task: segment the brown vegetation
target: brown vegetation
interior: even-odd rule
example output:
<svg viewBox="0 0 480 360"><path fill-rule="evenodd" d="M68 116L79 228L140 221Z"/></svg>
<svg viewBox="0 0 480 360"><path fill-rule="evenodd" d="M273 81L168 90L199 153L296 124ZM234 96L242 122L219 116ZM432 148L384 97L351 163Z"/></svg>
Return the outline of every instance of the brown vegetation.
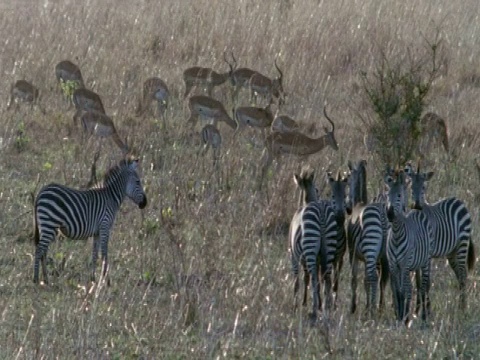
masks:
<svg viewBox="0 0 480 360"><path fill-rule="evenodd" d="M371 72L382 51L387 58L400 62L417 57L417 50L440 29L445 67L425 98L425 111L435 112L448 122L451 162L438 147L426 154L436 175L429 188L429 202L452 194L465 201L472 214L474 241L478 246L478 181L476 160L480 145L478 141L479 88L471 80L480 70L480 28L475 25L480 12L477 1L368 1L364 2L288 1L255 2L247 0L224 2L215 0L136 2L101 0L87 4L72 1L31 3L7 0L0 5L0 26L3 35L0 55L2 112L0 119L0 249L0 358L321 358L329 352L334 359L410 358L475 358L480 352L480 297L476 286L478 266L470 276L467 310L458 313L456 280L444 261L433 261L432 314L426 329L414 320L411 330L395 326L390 294L387 290L385 311L373 321L365 322L363 295L353 316L349 311L350 265L344 266L340 279L341 293L329 324L311 328L306 323L307 308L293 314L291 265L287 253L287 226L297 207L293 175L306 161L296 156L283 156L281 169L266 172L264 191L257 191L253 170L259 165L260 153L223 125L219 127L222 137L222 155L216 172L210 157L199 157L187 134L188 104L184 99L183 71L194 64L220 70L225 68L224 53L233 52L241 65L272 76L274 59L281 65L286 100L281 112L318 125L324 103L334 116L339 151L329 149L310 156L308 161L319 173L344 167L348 160L368 159L368 185L375 194L385 165L369 155L362 142L366 129L358 115L375 117L365 100L360 72ZM87 86L102 96L103 104L115 121L115 127L141 157L142 178L150 203L141 213L131 202L123 205L109 241L109 287L90 284L87 270L92 246L61 239L49 247L50 286L32 285L33 260L31 195L43 185L53 181L79 188L88 181L96 148L67 135L74 109L66 110L57 88L54 65L69 58L79 66ZM144 79L160 75L170 89L169 110L164 114L169 127L168 141L163 138L158 118L134 116ZM18 79L27 79L39 89L46 115L34 110L4 112L11 86ZM96 167L100 177L121 155L112 141L105 141ZM229 82L214 90L214 97L232 110ZM241 93L236 107L249 105L248 92ZM306 133L312 139L320 134Z"/></svg>

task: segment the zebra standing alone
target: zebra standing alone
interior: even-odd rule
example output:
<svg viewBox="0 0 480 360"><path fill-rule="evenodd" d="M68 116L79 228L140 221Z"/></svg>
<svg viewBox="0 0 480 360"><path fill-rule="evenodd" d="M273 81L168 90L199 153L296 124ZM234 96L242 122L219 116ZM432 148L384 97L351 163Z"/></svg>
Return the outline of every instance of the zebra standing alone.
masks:
<svg viewBox="0 0 480 360"><path fill-rule="evenodd" d="M94 280L96 263L99 247L101 247L103 265L102 278L106 275L108 265L107 256L109 235L119 208L125 197L129 197L142 209L146 206L147 200L137 170L139 159L130 159L121 161L118 165L113 167L106 173L102 187L86 190L75 190L62 185L54 184L47 185L40 190L35 203L35 242L36 246L33 283L39 283L39 266L41 260L44 282L48 283L46 264L46 256L49 244L55 239L56 233L59 229L65 236L74 239L86 239L93 235L92 272L92 280Z"/></svg>
<svg viewBox="0 0 480 360"><path fill-rule="evenodd" d="M418 295L421 306L421 318L425 321L429 312L428 295L430 288L430 275L431 253L433 246L433 231L428 219L424 212L415 209L405 214L406 180L406 175L402 169L392 175L388 174L385 177L385 184L389 187L387 217L393 226L387 245L387 253L394 304L397 320L409 323L410 307L412 295L412 286L409 273L415 271L417 276Z"/></svg>
<svg viewBox="0 0 480 360"><path fill-rule="evenodd" d="M367 204L366 161L362 160L354 164L348 163L350 171L349 184L350 209L351 215L347 223L347 239L351 269L351 286L352 292L351 313L356 312L356 295L358 268L358 261L365 262L365 275L364 280L366 295L366 308L369 316L373 316L376 305L378 281L378 268L380 268L380 309L383 309L385 289L389 274L386 252L386 245L389 226L384 203L375 203Z"/></svg>
<svg viewBox="0 0 480 360"><path fill-rule="evenodd" d="M317 317L317 310L321 308L321 302L319 292L320 287L318 266L320 262L321 279L324 283L324 291L326 299L326 310L330 310L332 303L332 283L331 279L332 265L336 250L337 228L334 209L329 201L324 200L316 201L316 190L313 184L314 175L312 171L307 170L294 177L295 181L302 191L301 195L304 200L304 205L294 215L290 225L290 248L292 268L295 280L294 285L294 304L297 308L297 295L299 288L299 266L301 262L304 272L304 294L303 305L306 305L307 289L310 277L312 281L311 287L313 301L311 318L314 322Z"/></svg>
<svg viewBox="0 0 480 360"><path fill-rule="evenodd" d="M475 250L471 235L471 216L463 201L454 197L450 197L439 201L433 204L427 204L425 197L425 185L433 176L435 172L420 172L420 164L417 167L416 173L411 163L406 166L406 171L411 180L412 194L415 209L422 210L428 218L433 229L434 242L432 252L432 258L441 258L446 257L459 282L460 288L460 305L463 310L466 306L466 290L467 274L469 270L472 270L475 262Z"/></svg>

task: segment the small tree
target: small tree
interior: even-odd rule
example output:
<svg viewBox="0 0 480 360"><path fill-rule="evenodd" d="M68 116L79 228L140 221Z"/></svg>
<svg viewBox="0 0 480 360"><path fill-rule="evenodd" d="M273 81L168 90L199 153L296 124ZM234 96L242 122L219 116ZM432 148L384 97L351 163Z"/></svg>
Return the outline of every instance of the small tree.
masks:
<svg viewBox="0 0 480 360"><path fill-rule="evenodd" d="M407 49L407 60L400 59L395 62L387 58L385 52L381 51L380 61L372 73L362 72L361 76L363 89L368 103L376 115L372 118L367 119L362 118L368 128L367 140L370 144L371 149L384 163L391 164L402 163L418 155L417 150L421 134L420 119L426 104L426 98L434 81L438 76L441 69L438 60L439 46L441 42L438 31L433 42L426 41L425 53L416 58L412 54L411 48Z"/></svg>

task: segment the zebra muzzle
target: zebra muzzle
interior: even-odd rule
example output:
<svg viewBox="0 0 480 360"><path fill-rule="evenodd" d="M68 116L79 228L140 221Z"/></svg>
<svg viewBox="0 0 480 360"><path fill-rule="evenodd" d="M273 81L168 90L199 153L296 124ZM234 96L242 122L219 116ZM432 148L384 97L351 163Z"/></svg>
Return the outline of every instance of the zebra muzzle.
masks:
<svg viewBox="0 0 480 360"><path fill-rule="evenodd" d="M147 203L147 198L145 195L142 200L138 205L140 209L144 209L146 207Z"/></svg>

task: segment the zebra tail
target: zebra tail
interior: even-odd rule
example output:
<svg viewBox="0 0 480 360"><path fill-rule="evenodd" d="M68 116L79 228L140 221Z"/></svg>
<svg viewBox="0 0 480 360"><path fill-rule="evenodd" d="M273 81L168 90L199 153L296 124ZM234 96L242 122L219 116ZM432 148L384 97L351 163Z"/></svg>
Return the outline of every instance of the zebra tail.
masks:
<svg viewBox="0 0 480 360"><path fill-rule="evenodd" d="M470 237L468 252L468 269L470 272L473 268L476 260L475 248L472 240Z"/></svg>

